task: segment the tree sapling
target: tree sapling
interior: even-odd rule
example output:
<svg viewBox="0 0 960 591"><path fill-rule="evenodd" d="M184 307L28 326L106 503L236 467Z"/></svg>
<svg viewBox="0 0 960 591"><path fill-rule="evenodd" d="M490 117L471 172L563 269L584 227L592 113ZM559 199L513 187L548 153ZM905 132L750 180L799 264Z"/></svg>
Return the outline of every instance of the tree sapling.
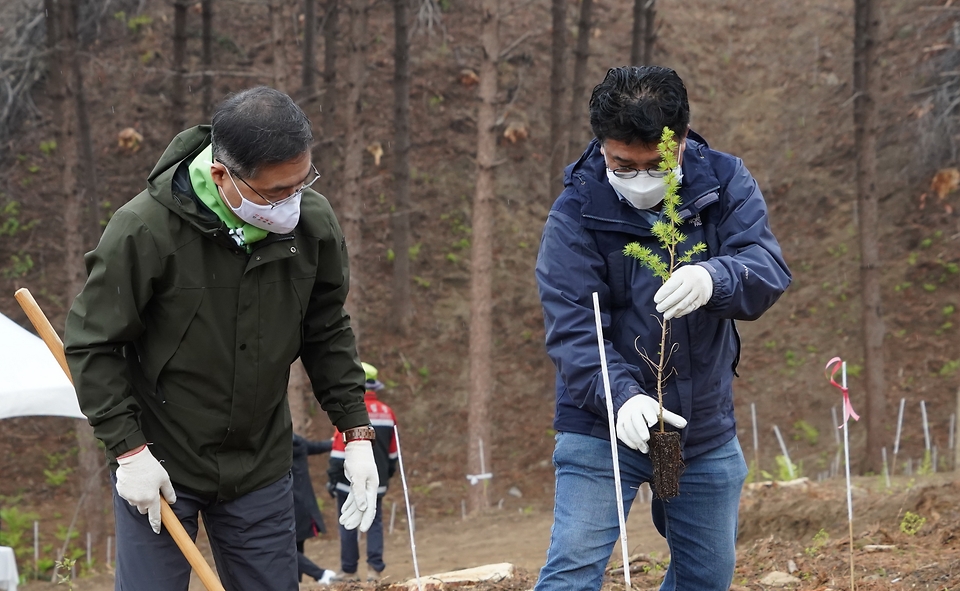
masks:
<svg viewBox="0 0 960 591"><path fill-rule="evenodd" d="M659 253L634 241L624 248L624 254L635 259L663 282L667 281L675 270L683 264L691 262L693 256L706 251L706 244L699 242L679 256L677 247L688 239L678 228L683 223L678 211L681 201L677 193L679 180L673 171L678 166L677 142L671 129L664 128L658 148L661 158L659 169L669 173L662 179L666 185L666 192L662 205L662 218L653 224L651 231L660 244ZM660 319L661 333L660 348L655 361L646 351L637 350L641 357L656 375L656 386L659 405L659 429L651 432L650 445L650 456L653 466L653 479L652 488L659 498L666 499L679 495L679 478L683 465L679 431L665 431L663 416L663 393L665 384L673 369L668 369L669 359L674 347L668 349L670 321Z"/></svg>

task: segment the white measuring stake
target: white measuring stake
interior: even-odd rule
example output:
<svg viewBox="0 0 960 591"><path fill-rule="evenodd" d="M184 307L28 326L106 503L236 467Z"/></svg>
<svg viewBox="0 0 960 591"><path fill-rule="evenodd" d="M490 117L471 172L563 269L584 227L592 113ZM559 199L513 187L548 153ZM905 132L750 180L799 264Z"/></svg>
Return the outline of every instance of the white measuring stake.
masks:
<svg viewBox="0 0 960 591"><path fill-rule="evenodd" d="M38 570L39 554L39 523L36 519L33 523L33 531L34 553L34 573L37 578L39 574Z"/></svg>
<svg viewBox="0 0 960 591"><path fill-rule="evenodd" d="M592 293L598 342L606 404L611 449L615 484L615 494L619 523L625 585L627 589L631 589L631 585L627 536L622 495L621 481L613 405L603 337L599 300L597 292Z"/></svg>
<svg viewBox="0 0 960 591"><path fill-rule="evenodd" d="M852 507L852 492L850 470L849 452L848 421L842 425L843 432L845 464L846 484L846 490L848 509L848 519L852 527L853 514ZM847 387L847 380L846 361L842 362L842 384L845 390Z"/></svg>
<svg viewBox="0 0 960 591"><path fill-rule="evenodd" d="M113 542L112 536L107 536L106 549L106 565L109 567L111 564L111 560L112 556L111 552L112 540Z"/></svg>
<svg viewBox="0 0 960 591"><path fill-rule="evenodd" d="M754 469L756 471L753 476L754 481L759 480L759 473L760 469L759 462L758 428L755 403L751 402L751 411L753 435L754 463L755 464Z"/></svg>
<svg viewBox="0 0 960 591"><path fill-rule="evenodd" d="M926 408L925 401L921 400L921 404L922 420L923 427L925 440L925 451L929 453L931 450L931 444L930 437L927 414Z"/></svg>
<svg viewBox="0 0 960 591"><path fill-rule="evenodd" d="M392 534L394 530L395 519L396 513L396 502L392 502L391 507L391 514L388 533Z"/></svg>
<svg viewBox="0 0 960 591"><path fill-rule="evenodd" d="M896 468L900 439L905 403L905 398L901 398L898 414L898 418L895 439L893 453L893 461L891 467L891 472L893 472Z"/></svg>
<svg viewBox="0 0 960 591"><path fill-rule="evenodd" d="M403 463L398 431L397 426L394 424L394 435L397 446L398 462L403 488L405 504L410 527L408 527L413 564L418 588L419 591L424 591L420 577L417 557L414 537L413 518L409 499L408 488Z"/></svg>
<svg viewBox="0 0 960 591"><path fill-rule="evenodd" d="M836 406L832 406L831 409L832 424L839 424L839 422L836 410ZM841 446L841 440L840 436L839 429L834 430L835 434L835 441L838 448Z"/></svg>
<svg viewBox="0 0 960 591"><path fill-rule="evenodd" d="M777 425L773 425L773 429L780 445L782 452L787 464L788 472L790 479L793 480L795 476L794 468L787 449L779 429Z"/></svg>
<svg viewBox="0 0 960 591"><path fill-rule="evenodd" d="M91 551L92 547L92 536L90 532L87 532L86 537L86 562L88 567L91 565L92 559Z"/></svg>
<svg viewBox="0 0 960 591"><path fill-rule="evenodd" d="M886 447L882 447L883 474L885 479L886 487L889 488L891 487L891 483L890 478L887 457L887 452Z"/></svg>

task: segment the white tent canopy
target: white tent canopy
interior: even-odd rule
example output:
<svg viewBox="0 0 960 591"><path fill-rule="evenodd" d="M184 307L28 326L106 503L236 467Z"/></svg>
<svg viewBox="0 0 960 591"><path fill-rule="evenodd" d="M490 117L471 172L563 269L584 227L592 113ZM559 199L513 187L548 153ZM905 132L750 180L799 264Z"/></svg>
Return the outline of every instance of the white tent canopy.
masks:
<svg viewBox="0 0 960 591"><path fill-rule="evenodd" d="M21 416L50 415L83 419L72 385L43 341L0 313L0 419Z"/></svg>

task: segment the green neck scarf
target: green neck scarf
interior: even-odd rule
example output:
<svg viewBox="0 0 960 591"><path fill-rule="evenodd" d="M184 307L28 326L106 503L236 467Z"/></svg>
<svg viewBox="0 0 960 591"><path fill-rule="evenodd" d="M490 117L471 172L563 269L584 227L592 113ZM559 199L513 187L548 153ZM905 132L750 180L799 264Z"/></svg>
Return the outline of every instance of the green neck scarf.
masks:
<svg viewBox="0 0 960 591"><path fill-rule="evenodd" d="M218 192L218 188L211 177L210 166L213 161L212 156L212 145L208 145L189 165L189 174L193 189L200 199L231 230L230 234L242 246L247 246L261 240L267 236L269 232L239 220L221 198Z"/></svg>

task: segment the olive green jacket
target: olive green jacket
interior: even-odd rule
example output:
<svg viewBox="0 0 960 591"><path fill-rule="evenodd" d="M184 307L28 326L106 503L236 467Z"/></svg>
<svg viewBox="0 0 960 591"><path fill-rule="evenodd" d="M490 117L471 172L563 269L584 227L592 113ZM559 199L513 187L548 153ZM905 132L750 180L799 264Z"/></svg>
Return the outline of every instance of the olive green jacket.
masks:
<svg viewBox="0 0 960 591"><path fill-rule="evenodd" d="M187 164L210 142L208 125L179 133L149 176L148 188L118 210L106 227L97 248L85 256L88 279L67 317L65 347L81 408L106 448L109 461L147 441L177 486L222 500L230 500L278 480L291 468L291 421L286 396L290 364L301 357L320 405L340 431L369 423L364 400L364 374L358 359L354 334L343 306L348 290L348 261L341 229L327 200L316 192L305 191L299 224L291 234L272 234L252 245L249 254L228 235L226 226L196 198L186 172Z"/></svg>

